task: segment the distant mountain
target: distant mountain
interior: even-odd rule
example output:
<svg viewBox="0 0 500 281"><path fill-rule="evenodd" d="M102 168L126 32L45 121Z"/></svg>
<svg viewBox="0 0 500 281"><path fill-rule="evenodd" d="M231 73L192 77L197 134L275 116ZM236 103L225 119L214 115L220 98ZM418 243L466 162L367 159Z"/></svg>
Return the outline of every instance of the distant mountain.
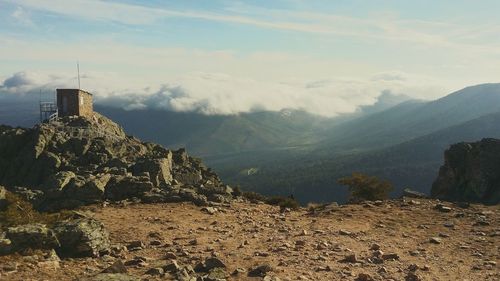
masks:
<svg viewBox="0 0 500 281"><path fill-rule="evenodd" d="M410 97L402 94L395 94L385 89L378 98L376 102L372 105L366 106L362 106L359 111L361 114L366 115L371 114L383 111L400 104L414 99Z"/></svg>
<svg viewBox="0 0 500 281"><path fill-rule="evenodd" d="M13 101L13 100L0 99L0 124L14 126L31 127L39 122L39 105L38 101L34 101L31 99L21 99Z"/></svg>
<svg viewBox="0 0 500 281"><path fill-rule="evenodd" d="M480 117L484 115L500 111L500 84L484 84L465 88L440 99L431 102L415 101L404 102L387 110L345 122L331 128L324 138L324 142L321 146L328 151L337 150L364 150L391 146L421 136Z"/></svg>
<svg viewBox="0 0 500 281"><path fill-rule="evenodd" d="M327 125L329 119L308 113L303 111L285 110L278 112L258 112L224 116L216 115L206 115L195 113L169 112L162 110L142 110L128 111L110 107L96 106L96 110L118 122L129 132L146 140L158 142L169 147L186 147L191 154L199 156L220 155L250 151L276 149L299 146L317 142L315 132Z"/></svg>

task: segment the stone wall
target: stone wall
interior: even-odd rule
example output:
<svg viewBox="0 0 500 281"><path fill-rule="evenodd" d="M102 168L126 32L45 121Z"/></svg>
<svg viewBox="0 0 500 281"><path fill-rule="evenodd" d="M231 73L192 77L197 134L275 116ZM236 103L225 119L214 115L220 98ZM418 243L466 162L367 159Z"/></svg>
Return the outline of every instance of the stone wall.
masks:
<svg viewBox="0 0 500 281"><path fill-rule="evenodd" d="M79 97L80 101L79 106L79 116L82 116L90 118L93 116L93 99L92 94L89 93L81 90L79 92ZM82 101L84 102L82 104L81 100Z"/></svg>

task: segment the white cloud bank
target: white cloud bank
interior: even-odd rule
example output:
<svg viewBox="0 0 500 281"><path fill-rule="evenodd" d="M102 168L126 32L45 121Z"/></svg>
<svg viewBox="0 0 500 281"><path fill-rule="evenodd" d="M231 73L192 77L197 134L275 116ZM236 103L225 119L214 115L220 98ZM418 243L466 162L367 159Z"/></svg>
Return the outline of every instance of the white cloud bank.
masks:
<svg viewBox="0 0 500 281"><path fill-rule="evenodd" d="M190 73L159 85L135 89L131 88L110 88L110 75L84 75L85 85L93 85L88 90L95 94L96 103L132 110L160 109L181 112L196 112L206 114L218 114L223 115L257 111L279 111L285 109L297 109L324 116L332 117L340 114L354 112L361 106L370 105L376 102L378 96L384 91L388 90L394 93L405 94L419 98L446 94L442 88L435 86L431 80L399 72L376 73L369 79L337 78L306 81L292 81L272 82L232 76L218 73ZM45 93L50 92L59 87L75 87L75 77L60 75L47 75L31 72L20 72L7 77L0 86L0 99L38 101L40 88Z"/></svg>

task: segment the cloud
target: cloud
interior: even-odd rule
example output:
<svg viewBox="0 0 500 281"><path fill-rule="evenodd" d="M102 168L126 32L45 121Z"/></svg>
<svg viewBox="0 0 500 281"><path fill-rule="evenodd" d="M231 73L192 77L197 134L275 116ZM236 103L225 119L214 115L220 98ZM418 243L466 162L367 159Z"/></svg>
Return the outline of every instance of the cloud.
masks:
<svg viewBox="0 0 500 281"><path fill-rule="evenodd" d="M373 81L406 81L408 78L405 73L396 71L391 71L393 72L384 72L373 75L372 78Z"/></svg>
<svg viewBox="0 0 500 281"><path fill-rule="evenodd" d="M475 37L478 27L465 27L459 24L455 24L439 22L411 20L401 20L396 17L378 17L368 19L317 12L305 12L293 10L264 8L238 3L233 3L223 7L217 12L213 12L193 10L177 10L158 6L154 7L108 1L90 0L25 0L20 3L16 0L3 0L26 8L41 11L87 20L115 22L130 25L150 25L167 18L184 18L245 25L268 29L325 35L335 35L361 38L365 40L375 39L396 42L416 43L431 48L450 48L469 52L473 50L480 53L486 51L499 54L498 44L490 45L480 42L473 41L465 43L458 39ZM26 13L22 7L14 13L27 20ZM498 33L498 29L493 29L493 33ZM441 30L446 30L445 34Z"/></svg>
<svg viewBox="0 0 500 281"><path fill-rule="evenodd" d="M341 114L354 112L363 106L374 104L382 92L389 90L393 93L419 96L440 93L444 94L443 90L421 77L405 74L406 80L376 79L332 78L303 81L292 80L277 82L262 81L243 77L237 77L226 74L197 72L181 76L171 81L167 81L161 84L136 89L132 88L110 88L104 75L87 75L87 84L93 85L92 90L97 104L122 108L128 110L140 110L155 109L180 112L196 112L209 115L224 115L258 111L278 111L286 109L304 110L319 115L331 117ZM37 89L44 89L49 92L55 88L74 84L74 77L58 75L43 75L27 72L19 72L4 80L0 88L0 98L8 96L11 100L23 96L30 95L37 98ZM384 74L375 74L374 77L379 77Z"/></svg>
<svg viewBox="0 0 500 281"><path fill-rule="evenodd" d="M20 72L16 73L12 76L6 79L3 83L3 87L5 87L9 89L14 88L25 86L28 86L36 84L36 81L25 72Z"/></svg>
<svg viewBox="0 0 500 281"><path fill-rule="evenodd" d="M65 87L70 84L71 78L66 76L52 75L47 75L35 72L29 71L22 71L13 74L9 77L4 80L2 84L0 84L0 97L9 97L13 98L21 96L27 96L31 95L35 93L35 91L37 95L41 90L45 91L54 89L58 87Z"/></svg>
<svg viewBox="0 0 500 281"><path fill-rule="evenodd" d="M30 14L23 8L19 6L12 12L11 16L14 21L22 25L29 26L34 26L34 23L32 22Z"/></svg>

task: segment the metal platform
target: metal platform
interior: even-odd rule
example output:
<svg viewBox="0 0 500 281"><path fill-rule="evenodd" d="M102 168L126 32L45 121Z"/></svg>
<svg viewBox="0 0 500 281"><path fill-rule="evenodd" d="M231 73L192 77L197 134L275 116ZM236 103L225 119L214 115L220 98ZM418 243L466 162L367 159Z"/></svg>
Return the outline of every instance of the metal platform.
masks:
<svg viewBox="0 0 500 281"><path fill-rule="evenodd" d="M40 102L40 122L51 122L57 118L58 116L58 108L56 103L54 102Z"/></svg>

